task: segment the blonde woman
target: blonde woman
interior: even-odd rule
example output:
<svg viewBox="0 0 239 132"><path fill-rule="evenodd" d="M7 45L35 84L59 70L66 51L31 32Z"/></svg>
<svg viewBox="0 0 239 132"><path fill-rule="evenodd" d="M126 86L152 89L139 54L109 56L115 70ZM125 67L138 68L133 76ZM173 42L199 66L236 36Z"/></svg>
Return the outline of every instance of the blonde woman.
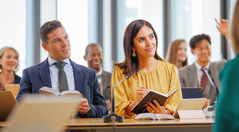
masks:
<svg viewBox="0 0 239 132"><path fill-rule="evenodd" d="M12 47L7 46L0 49L0 71L1 69L0 76L0 89L3 90L5 89L5 84L19 84L21 79L15 72L17 71L19 64L19 54L17 50Z"/></svg>
<svg viewBox="0 0 239 132"><path fill-rule="evenodd" d="M185 40L183 39L179 39L175 40L170 44L167 52L166 61L177 66L177 68L180 68L186 66L188 64L187 59L187 45Z"/></svg>

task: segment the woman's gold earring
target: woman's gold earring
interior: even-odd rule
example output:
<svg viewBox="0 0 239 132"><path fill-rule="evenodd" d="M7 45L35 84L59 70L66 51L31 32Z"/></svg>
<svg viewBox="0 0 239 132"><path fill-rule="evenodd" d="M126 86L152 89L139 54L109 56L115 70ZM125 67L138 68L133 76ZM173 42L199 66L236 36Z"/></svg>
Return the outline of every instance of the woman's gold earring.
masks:
<svg viewBox="0 0 239 132"><path fill-rule="evenodd" d="M132 57L136 57L136 53L133 49Z"/></svg>

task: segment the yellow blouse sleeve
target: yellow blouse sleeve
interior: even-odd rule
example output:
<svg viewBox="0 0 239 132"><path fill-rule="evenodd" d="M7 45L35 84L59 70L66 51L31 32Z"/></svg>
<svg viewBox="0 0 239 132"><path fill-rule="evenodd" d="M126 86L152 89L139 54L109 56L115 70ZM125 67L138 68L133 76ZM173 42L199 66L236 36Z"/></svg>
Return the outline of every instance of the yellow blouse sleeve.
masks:
<svg viewBox="0 0 239 132"><path fill-rule="evenodd" d="M180 84L178 72L177 67L174 65L172 65L171 76L170 87L170 89L177 89L179 90L175 93L170 97L169 96L168 102L166 106L167 110L168 108L171 114L175 112L173 111L175 111L177 106L182 98L182 96Z"/></svg>
<svg viewBox="0 0 239 132"><path fill-rule="evenodd" d="M127 118L134 118L131 116L127 115L126 110L125 110L131 102L129 99L131 97L127 97L130 95L127 94L127 90L128 86L126 86L124 85L128 83L124 83L128 81L126 79L125 81L116 86L114 91L115 99L115 105L116 109L115 109L117 114L121 116L123 116ZM118 82L124 78L126 76L123 74L123 70L118 68L119 67L115 67L112 74L111 81L111 91L113 91L113 86Z"/></svg>

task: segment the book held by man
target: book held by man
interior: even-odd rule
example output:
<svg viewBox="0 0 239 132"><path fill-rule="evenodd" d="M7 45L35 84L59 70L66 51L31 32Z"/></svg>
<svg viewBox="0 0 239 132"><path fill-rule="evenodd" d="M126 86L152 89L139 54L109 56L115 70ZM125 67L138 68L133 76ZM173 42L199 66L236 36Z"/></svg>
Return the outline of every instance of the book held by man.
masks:
<svg viewBox="0 0 239 132"><path fill-rule="evenodd" d="M131 112L136 113L134 114L146 113L148 112L146 108L149 103L150 102L154 104L153 102L154 98L160 105L163 105L168 98L175 93L178 89L174 89L176 90L170 90L166 95L153 90L149 90L149 92L134 106L131 110Z"/></svg>
<svg viewBox="0 0 239 132"><path fill-rule="evenodd" d="M41 94L52 95L60 96L67 95L80 95L82 94L78 91L66 91L60 92L57 90L47 87L43 87L39 89L39 93Z"/></svg>
<svg viewBox="0 0 239 132"><path fill-rule="evenodd" d="M172 115L168 114L161 114L147 113L140 113L142 114L138 114L135 118L136 119L145 119L160 120L174 120L175 119Z"/></svg>

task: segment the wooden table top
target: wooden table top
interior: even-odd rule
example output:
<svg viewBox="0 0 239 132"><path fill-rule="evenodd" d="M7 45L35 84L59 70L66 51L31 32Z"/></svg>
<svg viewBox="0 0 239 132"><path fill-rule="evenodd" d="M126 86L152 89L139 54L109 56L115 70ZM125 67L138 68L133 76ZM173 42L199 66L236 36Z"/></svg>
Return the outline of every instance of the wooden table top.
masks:
<svg viewBox="0 0 239 132"><path fill-rule="evenodd" d="M196 126L194 127L203 126L212 126L214 122L214 119L212 118L207 118L205 119L184 119L166 120L139 120L129 119L125 119L123 123L120 123L116 122L115 124L117 128L131 128L135 127L139 128L156 127L186 127L190 126L191 127ZM101 118L83 118L79 119L73 119L69 122L71 123L66 124L66 129L94 129L107 128L111 128L113 127L113 123L103 123L103 119ZM0 127L5 127L5 126L4 122L0 122Z"/></svg>
<svg viewBox="0 0 239 132"><path fill-rule="evenodd" d="M129 119L125 119L123 123L119 123L117 122L115 123L116 127L136 127L140 128L151 127L172 127L197 126L212 126L214 122L214 119L212 118L208 118L204 119L184 119L166 120L139 120ZM109 127L109 128L113 126L113 123L103 123L103 119L101 118L87 118L83 119L72 119L72 121L68 124L67 125L68 128L73 127L78 127L83 129L94 128L104 128Z"/></svg>

